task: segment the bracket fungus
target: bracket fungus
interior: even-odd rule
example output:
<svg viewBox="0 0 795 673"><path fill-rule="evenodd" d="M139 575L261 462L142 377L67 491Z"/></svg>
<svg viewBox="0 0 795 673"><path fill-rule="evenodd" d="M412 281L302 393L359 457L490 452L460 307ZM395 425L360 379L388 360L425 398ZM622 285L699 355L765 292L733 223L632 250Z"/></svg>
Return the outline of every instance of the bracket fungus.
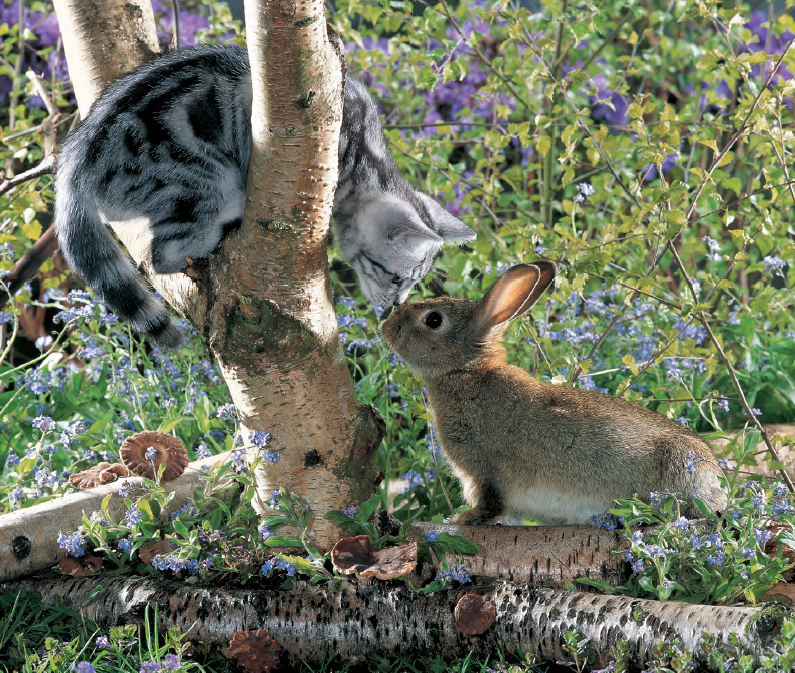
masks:
<svg viewBox="0 0 795 673"><path fill-rule="evenodd" d="M243 666L247 673L267 673L277 667L279 663L279 654L281 647L276 641L272 639L266 630L261 629L256 631L239 631L235 632L227 648L222 651L226 656Z"/></svg>
<svg viewBox="0 0 795 673"><path fill-rule="evenodd" d="M413 571L417 564L417 543L414 541L408 544L390 548L377 549L373 548L368 535L340 539L331 551L331 558L334 568L344 575L354 574L362 583L368 583L374 578L384 580L395 579Z"/></svg>
<svg viewBox="0 0 795 673"><path fill-rule="evenodd" d="M120 449L120 455L125 465L130 471L139 476L154 480L156 472L162 463L166 462L166 468L161 478L162 482L172 481L183 473L188 464L188 458L187 451L181 442L174 436L154 431L147 431L134 434L124 440ZM152 460L147 458L147 452L150 448L154 452Z"/></svg>
<svg viewBox="0 0 795 673"><path fill-rule="evenodd" d="M125 477L129 476L129 470L124 465L117 463L100 462L89 469L73 474L69 477L69 481L72 486L81 489L88 489L116 481L120 477Z"/></svg>
<svg viewBox="0 0 795 673"><path fill-rule="evenodd" d="M496 609L494 605L487 601L483 597L473 593L468 593L459 600L454 610L454 614L457 630L467 635L479 635L483 633L494 623L496 616Z"/></svg>
<svg viewBox="0 0 795 673"><path fill-rule="evenodd" d="M90 556L85 558L79 559L68 557L64 558L59 561L59 567L62 573L78 578L87 576L99 570L102 566L102 558L93 556Z"/></svg>

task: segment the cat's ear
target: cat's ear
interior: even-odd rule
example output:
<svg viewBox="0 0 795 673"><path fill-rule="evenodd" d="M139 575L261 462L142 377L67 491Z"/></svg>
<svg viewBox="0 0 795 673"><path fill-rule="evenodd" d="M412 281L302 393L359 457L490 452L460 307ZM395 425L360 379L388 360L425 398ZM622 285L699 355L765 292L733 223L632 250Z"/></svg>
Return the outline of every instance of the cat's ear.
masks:
<svg viewBox="0 0 795 673"><path fill-rule="evenodd" d="M434 248L438 250L444 242L443 238L423 223L413 206L408 202L391 195L385 195L370 201L360 208L359 214L360 224L360 230L364 237L373 237L372 243L374 247L379 240L395 241L408 248L414 250L421 248Z"/></svg>
<svg viewBox="0 0 795 673"><path fill-rule="evenodd" d="M432 198L420 192L416 192L418 196L424 204L431 219L431 228L449 244L461 244L468 243L475 240L477 233L443 208Z"/></svg>

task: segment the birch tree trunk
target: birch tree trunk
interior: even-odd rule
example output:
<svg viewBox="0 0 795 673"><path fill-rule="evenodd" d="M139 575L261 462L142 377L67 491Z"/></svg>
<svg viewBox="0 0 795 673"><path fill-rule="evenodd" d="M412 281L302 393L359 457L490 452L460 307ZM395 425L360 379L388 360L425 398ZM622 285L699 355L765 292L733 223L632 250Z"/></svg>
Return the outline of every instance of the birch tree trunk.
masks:
<svg viewBox="0 0 795 673"><path fill-rule="evenodd" d="M54 0L55 7L70 73L81 115L85 117L94 101L104 88L119 77L154 57L160 52L152 7L150 0Z"/></svg>
<svg viewBox="0 0 795 673"><path fill-rule="evenodd" d="M289 591L223 590L152 578L107 577L76 579L70 577L23 580L15 585L22 589L39 592L47 605L61 599L86 618L105 626L142 622L145 606L158 606L157 618L161 632L174 625L189 633L187 640L211 647L225 647L236 631L266 629L281 647L281 657L295 665L335 661L350 664L366 661L369 656L427 656L430 652L444 656L493 655L498 647L513 654L517 648L541 661L572 662L563 649L565 632L573 630L588 641L585 657L589 668L604 668L615 656L617 642L628 641L628 668L642 668L651 661L656 644L678 640L681 651L697 653L705 631L716 634L718 645L728 645L730 633L736 633L743 653L750 655L756 667L773 642L784 614L792 614L782 608L701 606L568 591L539 590L520 584L497 582L421 596L405 588L353 583L317 585L297 581ZM496 620L482 635L468 636L459 632L453 610L462 595L475 592L496 607Z"/></svg>
<svg viewBox="0 0 795 673"><path fill-rule="evenodd" d="M344 59L338 37L327 34L323 1L251 0L245 4L253 91L253 142L245 216L241 228L222 242L218 250L193 268L194 279L184 273L157 275L151 267L146 223L110 223L135 260L147 273L154 287L203 334L220 365L238 411L246 446L250 431L267 431L274 436L269 448L278 452L280 461L258 468L259 508L264 511L272 490L282 486L308 501L313 512L311 536L317 546L328 550L339 537L339 528L322 517L326 511L360 503L370 495L382 478L373 461L383 435L383 423L374 410L358 405L339 339L331 296L327 256L328 228L337 176L337 149L342 112ZM57 0L56 6L76 94L83 114L105 84L153 55L157 43L149 0L117 0L109 1Z"/></svg>

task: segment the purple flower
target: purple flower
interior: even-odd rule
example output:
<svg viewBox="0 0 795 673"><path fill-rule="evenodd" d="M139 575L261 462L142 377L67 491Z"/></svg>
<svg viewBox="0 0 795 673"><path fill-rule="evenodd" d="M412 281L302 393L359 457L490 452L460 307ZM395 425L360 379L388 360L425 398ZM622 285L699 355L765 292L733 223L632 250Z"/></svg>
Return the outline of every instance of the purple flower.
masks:
<svg viewBox="0 0 795 673"><path fill-rule="evenodd" d="M763 258L763 263L768 273L771 273L775 275L784 276L783 272L786 262L778 257L768 255Z"/></svg>
<svg viewBox="0 0 795 673"><path fill-rule="evenodd" d="M687 473L691 475L695 473L695 457L696 459L695 452L691 450L686 453L686 463L685 468ZM685 419L685 426L689 421L689 419Z"/></svg>
<svg viewBox="0 0 795 673"><path fill-rule="evenodd" d="M146 460L150 463L154 461L157 455L157 451L151 446L146 449L144 456Z"/></svg>
<svg viewBox="0 0 795 673"><path fill-rule="evenodd" d="M32 422L33 427L41 430L45 435L55 430L56 425L52 418L45 416L37 416Z"/></svg>
<svg viewBox="0 0 795 673"><path fill-rule="evenodd" d="M208 446L204 444L199 444L195 449L197 459L206 459L211 457L212 453Z"/></svg>
<svg viewBox="0 0 795 673"><path fill-rule="evenodd" d="M96 639L96 646L101 649L110 647L111 645L110 639L107 635L103 635Z"/></svg>
<svg viewBox="0 0 795 673"><path fill-rule="evenodd" d="M163 659L163 668L169 670L175 670L179 669L181 665L181 661L179 656L175 654L167 654Z"/></svg>
<svg viewBox="0 0 795 673"><path fill-rule="evenodd" d="M125 514L125 519L130 526L138 524L142 519L142 512L138 508L137 504L132 504L127 510Z"/></svg>
<svg viewBox="0 0 795 673"><path fill-rule="evenodd" d="M76 532L68 535L61 532L60 531L57 540L58 543L61 548L65 549L75 557L79 557L85 554L85 541L79 532Z"/></svg>
<svg viewBox="0 0 795 673"><path fill-rule="evenodd" d="M159 663L155 661L146 661L140 666L139 673L155 673L162 669Z"/></svg>
<svg viewBox="0 0 795 673"><path fill-rule="evenodd" d="M95 669L92 663L85 661L75 662L70 666L70 670L79 673L95 673Z"/></svg>
<svg viewBox="0 0 795 673"><path fill-rule="evenodd" d="M352 505L343 510L343 514L347 516L351 516L351 517L355 516L359 509L359 507L357 506ZM278 492L277 494L277 499L278 497Z"/></svg>
<svg viewBox="0 0 795 673"><path fill-rule="evenodd" d="M236 408L234 404L229 403L220 406L217 411L217 417L220 418L230 420L237 420Z"/></svg>

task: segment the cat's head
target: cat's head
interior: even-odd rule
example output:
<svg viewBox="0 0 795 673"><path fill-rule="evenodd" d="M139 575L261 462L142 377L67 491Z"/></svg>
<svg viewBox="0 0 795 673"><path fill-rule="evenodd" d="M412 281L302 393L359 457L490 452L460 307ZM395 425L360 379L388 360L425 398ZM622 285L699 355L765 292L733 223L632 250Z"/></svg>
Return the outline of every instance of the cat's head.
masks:
<svg viewBox="0 0 795 673"><path fill-rule="evenodd" d="M351 219L345 233L340 232L340 243L344 257L357 273L361 289L372 304L387 308L404 302L413 286L427 274L435 256L444 244L461 244L473 241L477 235L472 229L443 209L436 201L424 194L412 190L403 198L390 194L376 195L364 201Z"/></svg>

